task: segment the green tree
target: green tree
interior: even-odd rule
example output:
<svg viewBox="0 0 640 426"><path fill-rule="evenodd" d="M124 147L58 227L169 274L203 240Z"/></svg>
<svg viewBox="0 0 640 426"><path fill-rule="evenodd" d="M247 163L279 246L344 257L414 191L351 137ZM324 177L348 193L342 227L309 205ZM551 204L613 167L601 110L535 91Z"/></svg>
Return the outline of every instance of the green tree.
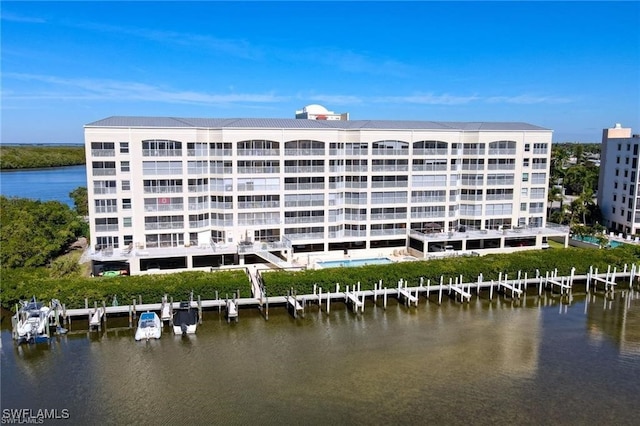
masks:
<svg viewBox="0 0 640 426"><path fill-rule="evenodd" d="M20 198L9 198L0 196L0 210L1 214L0 223L1 228L0 237L0 261L2 268L8 268L42 266L48 264L52 259L65 251L67 247L81 235L83 225L77 214L65 204L57 201L50 201L44 202Z"/></svg>
<svg viewBox="0 0 640 426"><path fill-rule="evenodd" d="M84 216L88 216L88 202L87 187L78 187L68 194L72 200L73 200L77 214Z"/></svg>

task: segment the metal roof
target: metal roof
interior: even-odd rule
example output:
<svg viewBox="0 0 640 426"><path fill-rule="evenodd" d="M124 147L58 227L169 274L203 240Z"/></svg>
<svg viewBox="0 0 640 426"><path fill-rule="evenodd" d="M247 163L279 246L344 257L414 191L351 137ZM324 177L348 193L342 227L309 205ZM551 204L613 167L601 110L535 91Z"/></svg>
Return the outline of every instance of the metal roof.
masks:
<svg viewBox="0 0 640 426"><path fill-rule="evenodd" d="M84 127L161 128L231 128L314 129L365 130L369 129L382 130L422 130L467 131L549 131L549 129L521 122L455 122L384 120L315 120L280 118L194 118L160 117L113 116L90 123Z"/></svg>

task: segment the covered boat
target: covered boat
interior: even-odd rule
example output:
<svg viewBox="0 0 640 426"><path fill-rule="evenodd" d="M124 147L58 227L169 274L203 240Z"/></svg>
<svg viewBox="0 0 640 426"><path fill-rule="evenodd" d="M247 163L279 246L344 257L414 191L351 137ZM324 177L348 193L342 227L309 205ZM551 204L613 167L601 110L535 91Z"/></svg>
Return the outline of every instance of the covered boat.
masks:
<svg viewBox="0 0 640 426"><path fill-rule="evenodd" d="M141 340L158 339L161 337L162 328L162 324L160 319L156 313L152 312L145 312L141 314L139 320L138 327L135 334L135 340L137 341Z"/></svg>
<svg viewBox="0 0 640 426"><path fill-rule="evenodd" d="M174 311L173 318L173 328L174 334L178 335L195 334L199 318L198 315L198 310L192 307L190 302L180 302L179 308Z"/></svg>

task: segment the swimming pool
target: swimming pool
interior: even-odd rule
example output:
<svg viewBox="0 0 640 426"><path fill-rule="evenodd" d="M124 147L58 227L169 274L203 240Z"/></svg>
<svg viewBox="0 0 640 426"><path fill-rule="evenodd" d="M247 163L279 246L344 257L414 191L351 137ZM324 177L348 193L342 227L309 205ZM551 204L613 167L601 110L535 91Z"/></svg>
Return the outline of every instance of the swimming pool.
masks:
<svg viewBox="0 0 640 426"><path fill-rule="evenodd" d="M385 257L379 258L352 259L317 262L317 265L323 268L344 267L356 267L368 265L374 265L389 264L394 262L390 259Z"/></svg>
<svg viewBox="0 0 640 426"><path fill-rule="evenodd" d="M591 235L583 236L582 236L575 235L571 238L576 240L585 242L596 245L599 245L597 238ZM609 245L612 249L613 248L623 245L623 243L613 240L609 240Z"/></svg>

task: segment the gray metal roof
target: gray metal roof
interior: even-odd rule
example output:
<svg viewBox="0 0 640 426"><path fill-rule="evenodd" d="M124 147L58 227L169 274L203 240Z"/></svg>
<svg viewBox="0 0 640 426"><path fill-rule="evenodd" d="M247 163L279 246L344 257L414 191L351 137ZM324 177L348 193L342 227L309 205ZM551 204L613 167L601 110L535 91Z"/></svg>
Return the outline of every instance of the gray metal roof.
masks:
<svg viewBox="0 0 640 426"><path fill-rule="evenodd" d="M112 127L135 128L233 128L310 129L327 128L349 130L367 129L414 130L489 131L546 131L550 129L520 122L446 122L424 121L386 120L349 120L345 121L293 119L287 118L197 118L155 117L113 116L90 123L84 127Z"/></svg>

